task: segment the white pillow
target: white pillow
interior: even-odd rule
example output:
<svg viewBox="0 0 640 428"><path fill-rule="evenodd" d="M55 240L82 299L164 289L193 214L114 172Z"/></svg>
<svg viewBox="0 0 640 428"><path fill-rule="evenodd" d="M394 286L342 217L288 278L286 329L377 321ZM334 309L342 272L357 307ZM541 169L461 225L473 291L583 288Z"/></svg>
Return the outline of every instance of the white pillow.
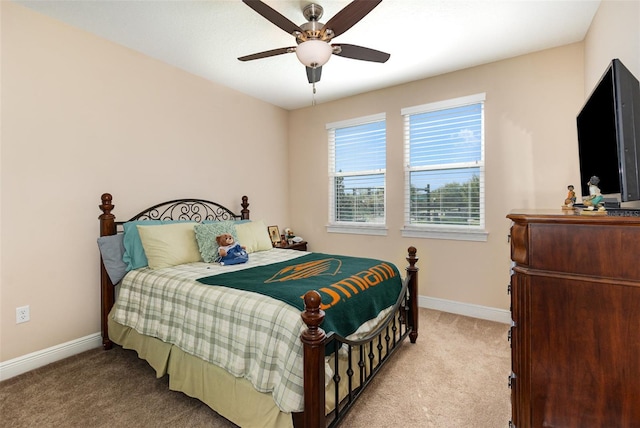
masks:
<svg viewBox="0 0 640 428"><path fill-rule="evenodd" d="M138 225L137 227L145 254L148 260L148 264L151 269L158 269L177 265L187 263L202 261L195 235L194 226L198 223L184 222L179 223L148 226Z"/></svg>
<svg viewBox="0 0 640 428"><path fill-rule="evenodd" d="M268 250L273 248L268 232L267 227L263 220L258 221L244 222L245 223L236 224L235 228L236 230L238 241L242 246L246 246L246 251L249 253Z"/></svg>

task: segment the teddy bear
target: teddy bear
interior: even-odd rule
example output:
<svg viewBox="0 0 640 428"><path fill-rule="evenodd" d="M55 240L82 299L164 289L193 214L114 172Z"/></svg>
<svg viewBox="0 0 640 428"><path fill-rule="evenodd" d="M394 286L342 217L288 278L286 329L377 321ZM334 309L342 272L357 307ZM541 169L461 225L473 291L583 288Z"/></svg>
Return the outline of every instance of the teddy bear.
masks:
<svg viewBox="0 0 640 428"><path fill-rule="evenodd" d="M219 256L217 260L223 265L228 265L248 262L248 254L246 251L246 246L243 246L236 242L233 236L227 232L216 237L216 241L219 246L218 252Z"/></svg>

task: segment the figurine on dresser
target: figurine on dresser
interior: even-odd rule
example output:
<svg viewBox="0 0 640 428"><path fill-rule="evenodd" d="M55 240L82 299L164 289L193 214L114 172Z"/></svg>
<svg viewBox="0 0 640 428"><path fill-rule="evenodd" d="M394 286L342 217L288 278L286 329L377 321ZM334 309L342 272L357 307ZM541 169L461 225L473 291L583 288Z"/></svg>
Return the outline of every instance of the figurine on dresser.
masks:
<svg viewBox="0 0 640 428"><path fill-rule="evenodd" d="M592 176L587 184L588 184L589 188L589 196L583 199L583 204L587 207L584 209L591 211L596 210L601 211L605 211L603 203L603 197L598 186L600 179L596 176Z"/></svg>
<svg viewBox="0 0 640 428"><path fill-rule="evenodd" d="M564 202L563 209L573 209L573 207L576 202L576 194L574 190L574 186L573 185L569 185L567 186L568 192L567 197Z"/></svg>

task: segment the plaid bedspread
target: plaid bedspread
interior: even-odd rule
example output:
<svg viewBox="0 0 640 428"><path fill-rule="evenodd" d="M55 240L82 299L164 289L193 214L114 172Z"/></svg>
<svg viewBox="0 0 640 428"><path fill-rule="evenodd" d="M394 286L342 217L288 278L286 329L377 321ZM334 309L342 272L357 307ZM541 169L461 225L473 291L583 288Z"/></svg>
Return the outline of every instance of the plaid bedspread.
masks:
<svg viewBox="0 0 640 428"><path fill-rule="evenodd" d="M197 282L198 278L295 259L309 253L290 250L275 249L250 254L249 263L229 266L201 263L195 263L155 270L145 268L129 272L122 281L113 314L114 320L141 333L178 346L186 352L223 368L235 376L248 379L258 391L271 393L276 404L283 412L303 411L302 346L299 336L305 327L300 316L300 311L281 301L258 294L226 287L204 285ZM373 327L377 321L372 320L359 329L359 333Z"/></svg>

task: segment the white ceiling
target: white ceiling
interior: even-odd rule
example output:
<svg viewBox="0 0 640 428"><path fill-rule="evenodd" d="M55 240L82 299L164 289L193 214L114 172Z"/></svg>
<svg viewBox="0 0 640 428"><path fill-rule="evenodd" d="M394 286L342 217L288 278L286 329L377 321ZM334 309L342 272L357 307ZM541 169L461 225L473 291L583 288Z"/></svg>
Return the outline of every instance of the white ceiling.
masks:
<svg viewBox="0 0 640 428"><path fill-rule="evenodd" d="M601 0L384 0L375 9L345 33L335 38L334 43L355 44L391 53L390 59L384 64L342 58L334 55L323 68L321 81L317 85L316 102L320 103L432 76L583 40ZM282 47L295 46L295 39L265 19L239 0L122 0L28 1L16 0L15 2L202 77L287 109L309 106L312 102L312 86L308 84L304 66L298 62L294 53L247 62L237 61L240 56ZM268 5L298 25L305 23L302 10L311 0L264 0ZM347 0L316 0L325 10L320 22L325 22L351 1Z"/></svg>

